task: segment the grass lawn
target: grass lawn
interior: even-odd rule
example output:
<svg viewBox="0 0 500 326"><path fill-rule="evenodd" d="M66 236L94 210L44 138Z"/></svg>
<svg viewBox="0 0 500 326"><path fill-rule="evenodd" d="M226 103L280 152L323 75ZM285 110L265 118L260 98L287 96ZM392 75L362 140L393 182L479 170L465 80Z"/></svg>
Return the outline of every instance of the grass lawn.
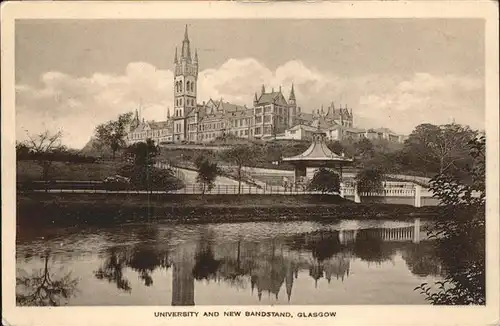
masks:
<svg viewBox="0 0 500 326"><path fill-rule="evenodd" d="M62 180L95 181L102 180L108 176L116 174L117 169L122 164L118 161L106 161L98 163L76 163L54 162L49 173L50 178L54 180ZM34 161L17 161L16 170L17 181L41 180L42 169L41 166Z"/></svg>

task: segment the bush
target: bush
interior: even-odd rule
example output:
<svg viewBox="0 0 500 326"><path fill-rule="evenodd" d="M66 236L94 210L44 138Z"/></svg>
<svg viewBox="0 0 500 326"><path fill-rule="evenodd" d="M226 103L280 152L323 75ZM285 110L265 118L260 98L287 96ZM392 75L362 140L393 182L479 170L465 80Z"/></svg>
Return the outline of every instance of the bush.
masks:
<svg viewBox="0 0 500 326"><path fill-rule="evenodd" d="M148 166L126 165L119 169L119 174L130 179L130 186L135 189L142 190L155 190L164 191L181 189L184 185L174 174L172 170L168 169L161 169Z"/></svg>
<svg viewBox="0 0 500 326"><path fill-rule="evenodd" d="M364 193L375 192L375 193L383 191L383 186L384 174L380 169L376 168L367 168L358 172L356 176L356 181L357 189L358 193Z"/></svg>
<svg viewBox="0 0 500 326"><path fill-rule="evenodd" d="M315 173L313 177L308 186L309 191L320 191L323 193L331 193L340 191L340 178L338 174L328 169L324 168L319 168Z"/></svg>
<svg viewBox="0 0 500 326"><path fill-rule="evenodd" d="M470 141L470 155L472 163L469 169L469 179L467 183L452 174L442 173L431 180L431 189L436 197L440 199L443 210L443 218L437 221L430 231L431 238L435 238L435 249L442 261L445 273L444 281L436 282L437 290L431 291L431 287L425 283L416 288L433 304L461 305L468 304L485 304L486 299L485 276L485 137Z"/></svg>

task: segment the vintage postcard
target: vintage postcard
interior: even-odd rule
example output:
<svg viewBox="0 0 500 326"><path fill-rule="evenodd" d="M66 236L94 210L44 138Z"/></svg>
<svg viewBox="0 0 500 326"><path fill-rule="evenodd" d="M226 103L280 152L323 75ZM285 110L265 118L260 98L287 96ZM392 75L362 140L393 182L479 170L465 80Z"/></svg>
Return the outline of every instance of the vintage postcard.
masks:
<svg viewBox="0 0 500 326"><path fill-rule="evenodd" d="M492 2L451 2L227 3L203 2L79 3L9 3L2 5L2 278L3 322L10 325L254 324L293 325L495 325L499 324L498 118L498 6Z"/></svg>

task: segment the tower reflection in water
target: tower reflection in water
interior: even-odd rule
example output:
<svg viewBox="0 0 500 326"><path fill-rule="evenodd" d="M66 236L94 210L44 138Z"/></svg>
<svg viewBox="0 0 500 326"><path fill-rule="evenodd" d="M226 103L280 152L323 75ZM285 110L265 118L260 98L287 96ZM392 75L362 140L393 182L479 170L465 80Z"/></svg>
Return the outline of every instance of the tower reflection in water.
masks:
<svg viewBox="0 0 500 326"><path fill-rule="evenodd" d="M245 288L250 285L250 293L257 296L259 302L265 294L278 300L280 293L286 292L286 300L290 302L294 285L301 270L307 271L317 287L320 279L325 278L329 284L333 279L342 282L349 277L352 259L378 264L391 260L398 251L409 268L416 275L440 274L440 263L428 242L421 243L420 220L411 225L403 227L388 227L348 229L320 229L315 231L292 234L277 234L251 239L245 238L240 235L236 237L217 233L217 226L200 226L195 232L200 238L185 238L172 248L168 254L169 262L165 267L172 267L172 296L171 305L176 306L187 306L195 304L195 283L200 280L211 282L223 282L231 287Z"/></svg>

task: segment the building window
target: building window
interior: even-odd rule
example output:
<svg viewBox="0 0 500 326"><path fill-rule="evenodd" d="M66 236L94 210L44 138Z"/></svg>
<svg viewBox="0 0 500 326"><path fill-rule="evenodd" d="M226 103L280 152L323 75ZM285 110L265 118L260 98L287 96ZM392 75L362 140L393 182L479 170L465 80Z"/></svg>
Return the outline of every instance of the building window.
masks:
<svg viewBox="0 0 500 326"><path fill-rule="evenodd" d="M262 121L262 116L257 116L255 119L256 123L261 123Z"/></svg>
<svg viewBox="0 0 500 326"><path fill-rule="evenodd" d="M271 122L271 116L267 115L265 116L264 117L264 123L267 123Z"/></svg>
<svg viewBox="0 0 500 326"><path fill-rule="evenodd" d="M261 114L262 112L262 108L256 108L255 110L255 114Z"/></svg>
<svg viewBox="0 0 500 326"><path fill-rule="evenodd" d="M255 128L255 134L261 134L261 129L262 128L259 127Z"/></svg>

